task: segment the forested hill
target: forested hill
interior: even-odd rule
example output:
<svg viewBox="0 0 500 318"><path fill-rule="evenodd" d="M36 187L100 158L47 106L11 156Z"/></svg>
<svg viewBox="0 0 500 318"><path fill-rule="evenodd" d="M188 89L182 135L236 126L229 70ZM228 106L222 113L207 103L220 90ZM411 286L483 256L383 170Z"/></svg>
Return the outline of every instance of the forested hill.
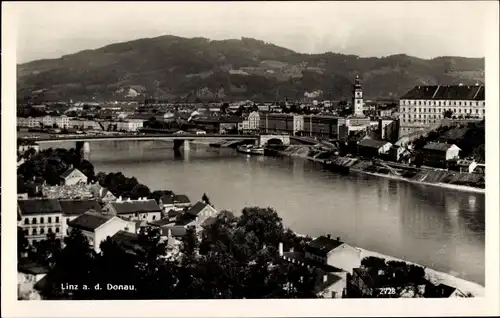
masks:
<svg viewBox="0 0 500 318"><path fill-rule="evenodd" d="M20 99L36 95L46 100L85 99L114 99L152 97L167 99L235 99L272 100L284 98L295 99L307 96L317 99L339 99L350 98L352 81L359 73L367 98L380 98L399 97L415 85L438 84L472 84L484 82L484 58L442 57L431 59L422 59L405 55L395 55L379 58L363 58L358 56L332 53L314 54L300 54L288 49L258 40L247 38L213 41L203 38L183 38L169 35L113 44L94 50L87 50L55 59L40 60L18 65L18 95Z"/></svg>

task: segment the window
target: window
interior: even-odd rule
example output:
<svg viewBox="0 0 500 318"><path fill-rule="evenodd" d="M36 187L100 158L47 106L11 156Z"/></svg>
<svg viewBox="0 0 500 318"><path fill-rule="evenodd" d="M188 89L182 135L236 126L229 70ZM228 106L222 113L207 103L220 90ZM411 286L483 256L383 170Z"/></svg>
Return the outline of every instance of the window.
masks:
<svg viewBox="0 0 500 318"><path fill-rule="evenodd" d="M41 217L40 220L40 224L43 224L44 222L44 217Z"/></svg>
<svg viewBox="0 0 500 318"><path fill-rule="evenodd" d="M48 233L53 233L53 231L51 227L48 228Z"/></svg>
<svg viewBox="0 0 500 318"><path fill-rule="evenodd" d="M425 101L422 103L425 105L427 105L427 102Z"/></svg>
<svg viewBox="0 0 500 318"><path fill-rule="evenodd" d="M156 218L155 214L154 216L153 214L152 220L155 220Z"/></svg>
<svg viewBox="0 0 500 318"><path fill-rule="evenodd" d="M480 110L476 109L476 114L480 112L478 111Z"/></svg>
<svg viewBox="0 0 500 318"><path fill-rule="evenodd" d="M55 222L58 223L59 223L59 218L57 215L55 218Z"/></svg>
<svg viewBox="0 0 500 318"><path fill-rule="evenodd" d="M29 219L27 218L24 219L24 224L28 225L29 223Z"/></svg>
<svg viewBox="0 0 500 318"><path fill-rule="evenodd" d="M61 230L57 227L56 226L55 233L59 233L60 231Z"/></svg>
<svg viewBox="0 0 500 318"><path fill-rule="evenodd" d="M32 231L32 235L37 235L37 229L33 229Z"/></svg>
<svg viewBox="0 0 500 318"><path fill-rule="evenodd" d="M48 217L48 221L46 222L51 223L52 223L52 218L50 217Z"/></svg>
<svg viewBox="0 0 500 318"><path fill-rule="evenodd" d="M461 104L463 103L459 102L459 106L463 105Z"/></svg>
<svg viewBox="0 0 500 318"><path fill-rule="evenodd" d="M37 224L37 222L36 218L32 218L32 224Z"/></svg>
<svg viewBox="0 0 500 318"><path fill-rule="evenodd" d="M44 234L45 231L44 228L41 228L40 230L40 234Z"/></svg>

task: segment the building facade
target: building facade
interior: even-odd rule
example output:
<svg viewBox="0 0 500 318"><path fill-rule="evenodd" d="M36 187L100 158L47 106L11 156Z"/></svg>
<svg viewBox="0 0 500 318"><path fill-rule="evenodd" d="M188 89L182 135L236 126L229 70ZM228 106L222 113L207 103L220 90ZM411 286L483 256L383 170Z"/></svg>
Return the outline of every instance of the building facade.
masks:
<svg viewBox="0 0 500 318"><path fill-rule="evenodd" d="M417 86L401 97L399 108L400 130L399 135L400 137L431 127L445 118L450 118L467 120L474 119L480 120L485 118L485 86L481 85L468 86L466 85L436 85L432 86Z"/></svg>

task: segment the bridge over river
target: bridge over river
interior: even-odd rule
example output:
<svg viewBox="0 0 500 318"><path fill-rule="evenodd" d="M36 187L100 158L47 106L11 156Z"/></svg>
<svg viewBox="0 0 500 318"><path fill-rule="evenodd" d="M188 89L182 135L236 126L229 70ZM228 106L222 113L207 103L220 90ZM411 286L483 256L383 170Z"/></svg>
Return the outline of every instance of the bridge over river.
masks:
<svg viewBox="0 0 500 318"><path fill-rule="evenodd" d="M107 135L89 135L85 134L77 135L56 135L40 137L34 137L22 138L28 142L36 142L37 144L56 143L66 141L74 141L76 144L76 150L82 152L86 158L90 152L90 142L97 141L106 141L115 140L126 141L151 140L174 141L174 149L184 148L184 150L190 150L189 142L195 140L231 140L252 141L259 146L265 146L270 140L285 145L290 145L290 135L271 135L267 134L257 135L240 135L218 134L180 134L152 133L149 134Z"/></svg>

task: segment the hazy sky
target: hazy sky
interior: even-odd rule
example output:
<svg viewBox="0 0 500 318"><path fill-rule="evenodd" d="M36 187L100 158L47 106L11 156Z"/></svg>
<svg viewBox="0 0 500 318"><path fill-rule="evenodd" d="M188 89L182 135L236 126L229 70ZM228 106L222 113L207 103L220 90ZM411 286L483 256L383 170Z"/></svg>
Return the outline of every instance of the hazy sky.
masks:
<svg viewBox="0 0 500 318"><path fill-rule="evenodd" d="M356 54L362 56L383 56L402 53L425 58L447 55L456 55L470 57L484 57L487 38L486 16L489 10L495 10L494 1L486 2L472 1L382 2L369 2L208 2L190 3L121 2L80 2L74 3L42 2L14 3L18 25L17 33L18 37L17 54L19 63L42 58L55 58L85 49L94 49L111 43L168 34L186 37L204 37L215 40L231 38L252 37L305 53L335 52Z"/></svg>

